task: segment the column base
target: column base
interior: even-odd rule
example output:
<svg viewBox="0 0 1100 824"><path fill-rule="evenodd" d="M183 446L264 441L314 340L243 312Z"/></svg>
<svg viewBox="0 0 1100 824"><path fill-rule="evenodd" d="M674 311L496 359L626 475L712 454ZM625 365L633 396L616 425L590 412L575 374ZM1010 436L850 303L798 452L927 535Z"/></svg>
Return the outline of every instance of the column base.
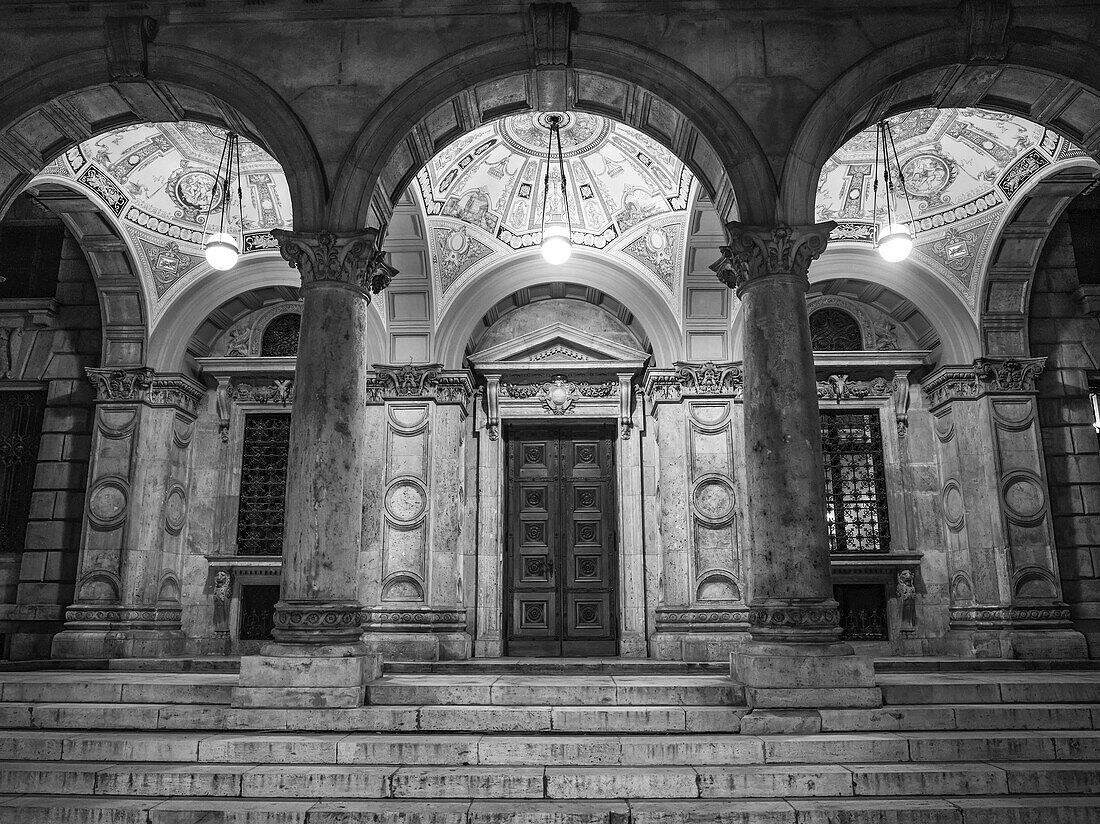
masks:
<svg viewBox="0 0 1100 824"><path fill-rule="evenodd" d="M1089 657L1088 644L1085 636L1075 630L1062 629L1056 630L1016 630L958 629L947 632L945 640L947 649L952 655L975 658L1041 659L1080 659Z"/></svg>
<svg viewBox="0 0 1100 824"><path fill-rule="evenodd" d="M242 657L239 686L233 689L232 706L242 708L348 708L361 706L364 702L366 682L382 677L382 657L360 643L332 645L284 644L275 643L264 646L259 655Z"/></svg>
<svg viewBox="0 0 1100 824"><path fill-rule="evenodd" d="M89 605L71 605L66 611L64 629L52 638L51 657L55 659L92 659L178 656L185 653L186 636L181 627L181 608L177 606Z"/></svg>
<svg viewBox="0 0 1100 824"><path fill-rule="evenodd" d="M386 661L419 661L464 660L470 658L472 653L472 642L469 634L463 632L447 633L425 632L368 632L362 634L362 641L369 651L379 653Z"/></svg>
<svg viewBox="0 0 1100 824"><path fill-rule="evenodd" d="M861 708L882 706L882 692L876 685L872 660L866 656L856 655L850 645L843 643L821 644L784 644L749 641L731 656L731 678L744 685L747 704L751 708Z"/></svg>

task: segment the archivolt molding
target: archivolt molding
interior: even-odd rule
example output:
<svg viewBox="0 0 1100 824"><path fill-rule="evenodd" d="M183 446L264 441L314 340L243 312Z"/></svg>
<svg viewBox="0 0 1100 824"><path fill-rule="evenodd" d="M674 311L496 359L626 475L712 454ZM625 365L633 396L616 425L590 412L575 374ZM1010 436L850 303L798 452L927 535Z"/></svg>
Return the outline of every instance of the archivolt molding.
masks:
<svg viewBox="0 0 1100 824"><path fill-rule="evenodd" d="M533 57L524 38L513 35L464 49L410 78L371 115L336 177L339 182L330 211L330 225L343 228L387 224L392 208L418 171L434 155L464 133L497 118L526 111L547 110L567 100L571 109L603 115L622 121L662 143L686 163L708 191L724 219L753 216L762 221L773 217L775 184L771 169L752 131L725 99L701 78L673 60L623 40L577 31L570 41L571 65L555 68L553 81L533 71Z"/></svg>

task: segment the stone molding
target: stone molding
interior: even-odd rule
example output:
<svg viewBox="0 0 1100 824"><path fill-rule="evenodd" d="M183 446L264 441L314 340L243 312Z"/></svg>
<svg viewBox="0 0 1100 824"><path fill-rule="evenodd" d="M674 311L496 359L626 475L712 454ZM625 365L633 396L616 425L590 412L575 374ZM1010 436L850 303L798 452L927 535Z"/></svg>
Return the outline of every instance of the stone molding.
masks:
<svg viewBox="0 0 1100 824"><path fill-rule="evenodd" d="M271 232L278 242L280 253L290 266L301 272L303 287L315 282L340 282L355 287L368 301L373 294L379 294L399 272L385 261L385 254L381 249L378 229L369 228L360 232L350 233L335 233L325 230L315 233L276 229Z"/></svg>
<svg viewBox="0 0 1100 824"><path fill-rule="evenodd" d="M353 602L293 601L279 601L276 606L272 636L277 642L311 644L357 642L361 633L362 617L361 605Z"/></svg>
<svg viewBox="0 0 1100 824"><path fill-rule="evenodd" d="M748 618L754 639L797 642L834 641L839 635L839 608L834 600L764 604L760 603L750 604Z"/></svg>
<svg viewBox="0 0 1100 824"><path fill-rule="evenodd" d="M364 629L383 632L441 632L466 631L466 612L462 610L438 610L426 609L408 610L376 609L367 608L362 610L362 624Z"/></svg>
<svg viewBox="0 0 1100 824"><path fill-rule="evenodd" d="M170 629L180 629L181 623L182 607L130 607L117 605L87 604L73 604L65 612L66 629L71 630L106 624L126 624L131 628Z"/></svg>
<svg viewBox="0 0 1100 824"><path fill-rule="evenodd" d="M736 221L725 224L730 243L720 248L722 257L710 267L724 285L737 291L739 298L749 285L767 277L788 276L808 284L807 273L810 263L824 252L831 232L837 224L831 221L805 226L792 227L787 225L769 226L749 226Z"/></svg>
<svg viewBox="0 0 1100 824"><path fill-rule="evenodd" d="M929 400L930 408L934 409L946 403L957 400L971 400L992 393L1035 393L1035 379L1042 373L1046 361L1045 357L1035 358L978 358L969 366L945 366L936 370L922 382L922 388Z"/></svg>
<svg viewBox="0 0 1100 824"><path fill-rule="evenodd" d="M1050 630L1052 623L1069 628L1072 624L1070 610L1066 606L1048 605L1046 606L981 606L953 607L949 610L952 629L980 628L987 629L1019 629L1031 625Z"/></svg>
<svg viewBox="0 0 1100 824"><path fill-rule="evenodd" d="M467 409L474 393L473 379L465 370L444 370L441 363L419 365L407 364L399 367L373 363L374 374L367 374L366 402L371 405L381 404L388 400L403 399L427 399L446 404L457 404Z"/></svg>
<svg viewBox="0 0 1100 824"><path fill-rule="evenodd" d="M749 627L749 609L742 607L728 608L658 608L655 613L656 630L666 632L746 632Z"/></svg>
<svg viewBox="0 0 1100 824"><path fill-rule="evenodd" d="M653 403L678 402L685 397L698 396L720 396L742 399L743 375L740 362L697 362L679 361L674 364L675 369L652 369L647 371L644 383L644 393Z"/></svg>
<svg viewBox="0 0 1100 824"><path fill-rule="evenodd" d="M85 368L86 375L96 391L96 403L142 403L148 406L174 408L193 416L197 414L199 403L205 393L202 385L182 374L161 374L148 367L111 369Z"/></svg>

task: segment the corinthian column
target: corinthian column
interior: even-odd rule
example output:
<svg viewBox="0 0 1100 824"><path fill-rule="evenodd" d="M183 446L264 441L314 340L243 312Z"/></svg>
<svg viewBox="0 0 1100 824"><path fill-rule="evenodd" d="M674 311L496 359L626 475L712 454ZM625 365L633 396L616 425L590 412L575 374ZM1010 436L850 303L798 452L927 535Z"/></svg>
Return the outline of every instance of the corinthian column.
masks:
<svg viewBox="0 0 1100 824"><path fill-rule="evenodd" d="M723 256L713 267L722 282L737 291L743 315L744 431L751 560L750 640L732 657L733 676L746 685L750 705L764 707L879 705L882 697L874 686L871 661L854 656L851 646L839 643L838 604L833 600L825 512L820 424L810 333L805 301L808 265L824 251L833 222L801 227L752 227L733 222L726 225L731 245L722 248Z"/></svg>
<svg viewBox="0 0 1100 824"><path fill-rule="evenodd" d="M365 682L380 674L380 661L361 641L361 614L356 571L361 544L366 436L367 311L372 294L379 293L396 273L383 259L375 229L353 234L306 233L275 230L282 256L301 273L303 306L291 427L280 602L276 604L274 643L264 646L260 655L242 659L241 680L233 701L238 706L357 706L363 702Z"/></svg>

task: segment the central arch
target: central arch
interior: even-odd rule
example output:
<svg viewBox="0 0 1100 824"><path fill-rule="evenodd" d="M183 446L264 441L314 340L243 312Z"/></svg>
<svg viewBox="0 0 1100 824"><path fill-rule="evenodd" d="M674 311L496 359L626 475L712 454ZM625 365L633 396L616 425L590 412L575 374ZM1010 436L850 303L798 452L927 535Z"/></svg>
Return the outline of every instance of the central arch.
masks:
<svg viewBox="0 0 1100 824"><path fill-rule="evenodd" d="M411 77L373 113L342 163L329 214L329 224L335 229L349 231L369 225L386 226L392 209L417 172L435 154L462 135L487 122L508 115L535 110L552 110L568 100L568 108L611 117L638 129L674 152L697 176L723 218L769 223L775 215L776 183L764 153L751 130L730 104L699 76L673 60L632 43L595 34L574 33L571 45L572 64L543 72L532 65L528 41L520 35L505 37L462 50Z"/></svg>

